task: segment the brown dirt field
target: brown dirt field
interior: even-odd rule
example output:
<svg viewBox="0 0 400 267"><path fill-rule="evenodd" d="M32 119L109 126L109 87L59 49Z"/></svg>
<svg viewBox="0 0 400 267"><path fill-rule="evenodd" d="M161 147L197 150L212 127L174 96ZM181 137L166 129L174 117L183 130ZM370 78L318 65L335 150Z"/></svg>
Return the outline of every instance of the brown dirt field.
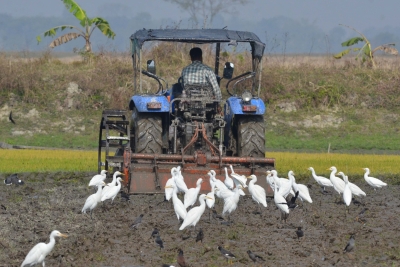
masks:
<svg viewBox="0 0 400 267"><path fill-rule="evenodd" d="M228 266L227 261L217 249L218 244L231 251L236 257L231 266L400 266L399 228L400 194L399 186L390 185L376 192L363 181L355 181L368 195L364 198L358 198L359 204L352 203L346 215L344 203L335 203L338 195L333 193L325 195L321 194L319 188L311 178L306 184L311 185L310 192L314 203L298 207L291 212L286 224L280 221L280 214L270 196L267 200L269 206L264 209L262 215L253 215L256 205L248 195L241 198L238 209L230 215L234 223L228 227L215 220L208 221L208 208L198 223L197 229L202 228L204 232L203 243L195 242L196 233L192 231L192 237L183 241L182 236L190 235L188 231L178 231L180 224L177 219L171 203L163 203L163 194L155 195L132 195L130 202L123 201L119 194L112 205L107 203L100 204L93 213L93 218L80 212L86 199L94 190L86 185L94 173L24 173L19 176L26 184L21 186L7 186L1 183L0 192L0 266L20 266L29 250L38 242L48 242L50 232L55 229L70 236L65 239L57 239L54 249L46 258L46 266L160 266L164 263L179 266L176 262L179 249L183 249L186 262L191 266ZM150 236L154 227L158 227L165 248L161 250ZM355 233L356 248L351 253L342 253L351 233ZM254 264L246 254L248 249L265 258L265 262ZM138 230L130 229L130 225L140 213L144 214L143 221ZM295 231L298 226L303 226L305 236L303 240L298 241ZM369 208L358 222L356 217L363 208ZM222 211L222 201L216 205L218 213ZM2 182L9 174L0 174Z"/></svg>

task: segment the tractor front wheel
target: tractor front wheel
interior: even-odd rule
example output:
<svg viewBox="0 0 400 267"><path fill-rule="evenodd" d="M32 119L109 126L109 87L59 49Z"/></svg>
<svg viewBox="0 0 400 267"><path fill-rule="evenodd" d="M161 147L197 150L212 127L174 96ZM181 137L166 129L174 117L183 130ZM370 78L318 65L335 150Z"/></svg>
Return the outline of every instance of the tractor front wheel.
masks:
<svg viewBox="0 0 400 267"><path fill-rule="evenodd" d="M265 157L265 127L264 120L262 116L244 116L239 118L238 125L238 157Z"/></svg>

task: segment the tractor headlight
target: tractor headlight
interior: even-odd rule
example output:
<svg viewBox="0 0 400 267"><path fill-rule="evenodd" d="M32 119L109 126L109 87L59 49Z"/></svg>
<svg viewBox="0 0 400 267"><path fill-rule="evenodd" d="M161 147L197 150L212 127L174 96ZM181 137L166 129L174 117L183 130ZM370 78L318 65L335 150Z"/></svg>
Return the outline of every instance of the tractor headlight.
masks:
<svg viewBox="0 0 400 267"><path fill-rule="evenodd" d="M252 99L252 95L249 91L245 91L242 95L242 98L244 102L248 102Z"/></svg>

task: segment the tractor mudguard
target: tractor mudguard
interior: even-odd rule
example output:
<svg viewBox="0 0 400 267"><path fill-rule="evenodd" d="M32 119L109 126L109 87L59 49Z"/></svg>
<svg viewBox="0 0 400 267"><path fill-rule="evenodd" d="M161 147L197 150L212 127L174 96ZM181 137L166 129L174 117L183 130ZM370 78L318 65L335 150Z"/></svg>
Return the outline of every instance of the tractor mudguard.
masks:
<svg viewBox="0 0 400 267"><path fill-rule="evenodd" d="M130 103L131 110L133 106L135 106L138 111L141 112L169 112L169 103L167 97L163 95L135 95L131 98L131 105ZM134 105L132 105L133 102Z"/></svg>

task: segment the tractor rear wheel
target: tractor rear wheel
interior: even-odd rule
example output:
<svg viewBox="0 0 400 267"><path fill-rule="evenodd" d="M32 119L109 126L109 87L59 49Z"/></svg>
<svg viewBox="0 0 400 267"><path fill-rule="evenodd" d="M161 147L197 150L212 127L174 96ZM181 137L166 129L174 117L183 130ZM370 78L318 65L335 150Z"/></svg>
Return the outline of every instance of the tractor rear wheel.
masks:
<svg viewBox="0 0 400 267"><path fill-rule="evenodd" d="M135 108L132 114L133 126L132 132L134 133L134 153L162 153L162 118L158 114L154 113L139 113Z"/></svg>
<svg viewBox="0 0 400 267"><path fill-rule="evenodd" d="M238 156L243 157L265 157L265 127L264 120L262 116L245 116L238 119Z"/></svg>

